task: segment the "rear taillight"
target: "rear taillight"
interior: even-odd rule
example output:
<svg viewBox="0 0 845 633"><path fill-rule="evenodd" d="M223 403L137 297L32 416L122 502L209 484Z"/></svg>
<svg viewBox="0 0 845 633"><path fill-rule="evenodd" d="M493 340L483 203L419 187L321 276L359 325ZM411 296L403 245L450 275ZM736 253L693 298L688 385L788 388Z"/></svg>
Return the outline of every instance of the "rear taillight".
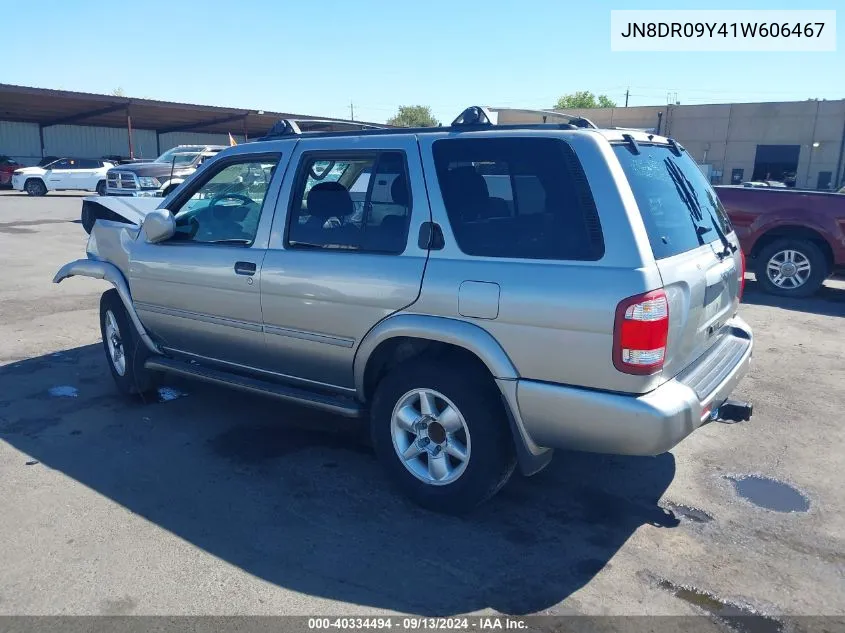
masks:
<svg viewBox="0 0 845 633"><path fill-rule="evenodd" d="M668 301L665 292L661 289L624 299L616 308L614 328L613 355L614 366L621 372L630 374L645 375L657 373L663 368L669 327Z"/></svg>
<svg viewBox="0 0 845 633"><path fill-rule="evenodd" d="M740 259L741 263L739 277L739 285L738 300L741 302L743 296L745 283L746 265L746 258L743 250L741 248L739 249L740 255Z"/></svg>

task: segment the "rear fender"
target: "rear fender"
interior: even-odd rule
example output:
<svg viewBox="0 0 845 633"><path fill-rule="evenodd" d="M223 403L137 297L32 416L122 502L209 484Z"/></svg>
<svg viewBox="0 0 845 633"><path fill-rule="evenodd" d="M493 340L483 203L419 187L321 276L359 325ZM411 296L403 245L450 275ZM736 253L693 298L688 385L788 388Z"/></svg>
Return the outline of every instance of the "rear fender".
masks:
<svg viewBox="0 0 845 633"><path fill-rule="evenodd" d="M536 473L547 465L553 456L552 450L536 444L527 432L520 415L516 395L516 391L519 374L510 359L497 341L487 332L473 323L444 317L405 313L388 317L373 328L361 342L354 359L354 373L357 396L362 403L366 400L364 379L368 360L381 343L395 337L409 337L441 342L463 348L474 355L486 365L500 390L507 414L520 468L523 474L528 475Z"/></svg>
<svg viewBox="0 0 845 633"><path fill-rule="evenodd" d="M56 273L53 282L58 284L65 279L74 276L84 276L96 279L103 279L114 285L134 326L142 341L149 350L157 355L162 352L149 336L140 320L134 307L128 285L125 278L117 266L108 262L90 259L80 259L66 264Z"/></svg>

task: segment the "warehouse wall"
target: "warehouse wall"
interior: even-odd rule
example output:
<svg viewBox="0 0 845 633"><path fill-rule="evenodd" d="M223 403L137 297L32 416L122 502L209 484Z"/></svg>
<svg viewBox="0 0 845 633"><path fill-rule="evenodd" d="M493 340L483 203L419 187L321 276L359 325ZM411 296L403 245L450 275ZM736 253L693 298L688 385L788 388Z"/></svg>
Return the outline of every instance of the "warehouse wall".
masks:
<svg viewBox="0 0 845 633"><path fill-rule="evenodd" d="M94 158L112 154L128 156L129 152L128 141L128 131L124 128L113 128L72 125L58 125L44 128L44 155L67 156ZM156 135L154 131L133 129L133 144L136 157L143 158L153 158L157 157L156 146Z"/></svg>
<svg viewBox="0 0 845 633"><path fill-rule="evenodd" d="M27 165L37 164L41 158L39 134L37 124L4 121L0 121L0 154L10 156L22 164Z"/></svg>
<svg viewBox="0 0 845 633"><path fill-rule="evenodd" d="M43 128L44 156L68 156L84 158L97 158L107 155L129 156L128 135L127 129L76 125L58 125ZM135 156L139 158L155 158L162 152L177 145L198 144L229 145L228 135L191 132L180 132L161 134L159 138L160 153L157 148L156 131L133 128L133 141ZM38 124L0 121L0 154L9 155L25 165L36 165L42 157ZM233 134L237 143L244 143L244 136Z"/></svg>
<svg viewBox="0 0 845 633"><path fill-rule="evenodd" d="M751 180L758 145L799 145L800 149L795 186L802 188L816 188L820 172L832 172L832 182L836 183L836 172L845 129L845 100L766 103L619 107L603 109L574 109L565 112L589 118L600 127L656 128L658 113L663 112L661 134L675 138L684 145L696 162L708 165L721 174L716 182L729 185L732 169L743 169L743 180ZM540 122L540 115L503 111L498 118L500 123Z"/></svg>

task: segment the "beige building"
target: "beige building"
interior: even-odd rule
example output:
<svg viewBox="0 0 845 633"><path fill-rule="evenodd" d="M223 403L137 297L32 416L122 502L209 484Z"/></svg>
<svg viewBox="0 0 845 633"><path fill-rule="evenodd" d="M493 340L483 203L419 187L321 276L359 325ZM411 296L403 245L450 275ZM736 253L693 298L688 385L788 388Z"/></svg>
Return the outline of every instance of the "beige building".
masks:
<svg viewBox="0 0 845 633"><path fill-rule="evenodd" d="M713 184L728 184L754 180L782 180L799 188L830 189L845 185L843 154L845 147L845 100L814 101L702 105L641 106L566 111L589 119L600 127L625 127L656 130L679 141L710 176ZM499 124L538 121L541 115L519 110L497 109Z"/></svg>

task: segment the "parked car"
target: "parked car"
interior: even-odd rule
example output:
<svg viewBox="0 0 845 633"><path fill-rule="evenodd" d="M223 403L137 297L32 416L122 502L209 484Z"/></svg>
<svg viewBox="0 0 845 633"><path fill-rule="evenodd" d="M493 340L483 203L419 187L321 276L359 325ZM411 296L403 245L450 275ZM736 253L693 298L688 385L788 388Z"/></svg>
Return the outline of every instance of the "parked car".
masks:
<svg viewBox="0 0 845 633"><path fill-rule="evenodd" d="M60 157L56 156L45 156L40 159L36 166L40 167L44 167L49 164L59 160Z"/></svg>
<svg viewBox="0 0 845 633"><path fill-rule="evenodd" d="M106 195L113 196L142 196L161 197L166 196L196 170L204 160L212 157L225 148L224 146L204 145L185 145L175 147L165 152L153 161L121 165L109 171L107 180Z"/></svg>
<svg viewBox="0 0 845 633"><path fill-rule="evenodd" d="M42 167L27 167L15 170L12 179L12 184L15 190L23 191L32 196L44 196L50 191L66 190L95 191L102 196L105 191L105 179L107 171L114 165L110 162L98 159L72 158L61 158Z"/></svg>
<svg viewBox="0 0 845 633"><path fill-rule="evenodd" d="M157 208L135 222L95 222L88 244L88 258L68 263L54 277L56 283L75 275L105 279L115 286L101 296L100 321L104 351L117 389L127 395L153 389L158 372L169 372L354 417L368 416L375 449L389 475L417 503L441 511L464 512L494 494L508 480L517 463L525 475L544 468L556 448L634 455L662 454L707 421L749 419L752 405L727 399L749 366L753 333L738 315L744 269L737 238L712 189L687 152L676 142L644 132L587 128L575 124L496 127L474 107L447 128L291 135L225 149L191 177Z"/></svg>
<svg viewBox="0 0 845 633"><path fill-rule="evenodd" d="M0 187L10 187L11 185L12 175L15 170L22 166L15 160L7 156L0 155Z"/></svg>
<svg viewBox="0 0 845 633"><path fill-rule="evenodd" d="M845 269L845 197L829 192L796 191L789 189L775 189L720 186L715 189L735 228L744 252L760 286L766 292L782 296L805 297L816 293L830 275Z"/></svg>

